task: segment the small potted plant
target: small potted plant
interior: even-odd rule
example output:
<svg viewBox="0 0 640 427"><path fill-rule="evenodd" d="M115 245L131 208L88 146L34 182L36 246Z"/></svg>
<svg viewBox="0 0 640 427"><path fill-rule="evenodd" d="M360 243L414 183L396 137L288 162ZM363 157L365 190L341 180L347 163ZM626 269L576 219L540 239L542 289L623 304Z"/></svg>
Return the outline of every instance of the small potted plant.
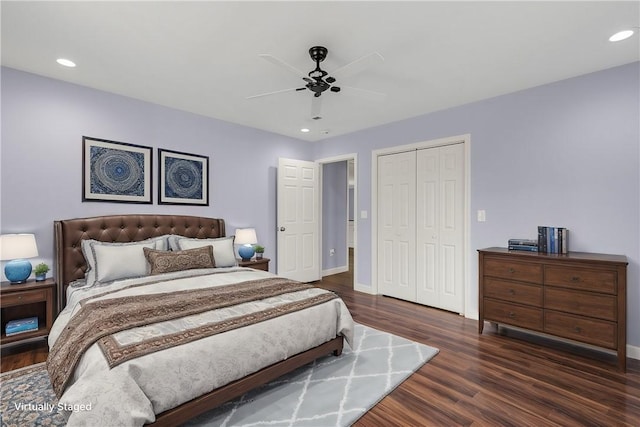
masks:
<svg viewBox="0 0 640 427"><path fill-rule="evenodd" d="M46 274L49 270L49 266L45 263L40 263L35 266L34 270L35 278L36 276L36 281L44 281L46 278Z"/></svg>
<svg viewBox="0 0 640 427"><path fill-rule="evenodd" d="M264 246L258 245L254 245L254 249L256 254L256 259L261 259L263 258L263 254L265 249Z"/></svg>

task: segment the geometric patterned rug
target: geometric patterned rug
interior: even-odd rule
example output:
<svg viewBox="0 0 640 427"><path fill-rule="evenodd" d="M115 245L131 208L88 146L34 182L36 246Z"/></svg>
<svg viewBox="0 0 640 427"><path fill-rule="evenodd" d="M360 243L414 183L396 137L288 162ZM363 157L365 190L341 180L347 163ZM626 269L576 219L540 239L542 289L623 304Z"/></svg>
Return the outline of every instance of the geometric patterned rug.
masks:
<svg viewBox="0 0 640 427"><path fill-rule="evenodd" d="M352 350L346 344L340 357L328 355L302 367L190 421L184 426L246 427L263 425L277 427L348 426L352 424L413 373L437 354L437 349L356 323L354 339L356 348ZM55 408L57 404L49 383L44 363L20 370L1 374L0 418L3 426L41 425L64 426L66 417ZM20 403L32 405L26 407Z"/></svg>

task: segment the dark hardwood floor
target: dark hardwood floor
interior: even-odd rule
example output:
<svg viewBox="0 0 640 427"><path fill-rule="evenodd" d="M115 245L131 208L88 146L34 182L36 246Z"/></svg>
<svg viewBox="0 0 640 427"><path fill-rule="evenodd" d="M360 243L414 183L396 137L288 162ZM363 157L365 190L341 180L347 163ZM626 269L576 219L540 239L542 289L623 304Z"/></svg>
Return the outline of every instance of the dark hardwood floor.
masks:
<svg viewBox="0 0 640 427"><path fill-rule="evenodd" d="M350 272L326 277L316 285L334 291L342 297L357 322L439 348L440 353L385 398L357 422L358 426L640 426L640 361L628 359L627 373L617 372L615 365L615 356L536 337L515 331L487 326L483 334L478 336L477 322L454 314L387 297L369 295L352 290L352 276ZM2 354L2 372L46 360L47 351L43 341L39 346L5 349Z"/></svg>
<svg viewBox="0 0 640 427"><path fill-rule="evenodd" d="M349 272L323 278L317 285L338 293L349 307L356 322L380 329L438 348L440 353L397 388L357 422L355 426L481 426L640 426L640 361L628 358L626 374L616 371L616 356L538 337L509 329L486 326L483 334L479 336L477 321L451 313L387 297L364 294L351 289L352 278Z"/></svg>

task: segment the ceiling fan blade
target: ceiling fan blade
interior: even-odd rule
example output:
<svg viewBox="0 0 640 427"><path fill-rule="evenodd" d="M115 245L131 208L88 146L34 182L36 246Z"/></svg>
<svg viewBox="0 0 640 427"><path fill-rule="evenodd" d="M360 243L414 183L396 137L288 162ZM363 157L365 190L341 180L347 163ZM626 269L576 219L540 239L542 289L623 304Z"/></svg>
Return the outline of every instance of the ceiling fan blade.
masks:
<svg viewBox="0 0 640 427"><path fill-rule="evenodd" d="M299 77L304 79L308 79L307 75L298 69L282 60L272 55L268 54L260 54L259 56L264 59L273 64L285 69Z"/></svg>
<svg viewBox="0 0 640 427"><path fill-rule="evenodd" d="M316 96L312 97L311 106L311 117L312 119L317 118L321 118L322 101L322 97L314 97Z"/></svg>
<svg viewBox="0 0 640 427"><path fill-rule="evenodd" d="M366 89L364 89L347 86L342 85L341 88L343 92L356 95L370 100L381 101L386 98L386 94Z"/></svg>
<svg viewBox="0 0 640 427"><path fill-rule="evenodd" d="M350 76L358 73L371 66L384 62L382 55L377 52L374 52L367 55L341 67L335 70L331 73L328 74L337 79L338 79Z"/></svg>
<svg viewBox="0 0 640 427"><path fill-rule="evenodd" d="M286 89L275 91L259 94L246 97L246 99L250 99L267 96L282 93L300 90L304 89L306 88L288 88L290 89Z"/></svg>

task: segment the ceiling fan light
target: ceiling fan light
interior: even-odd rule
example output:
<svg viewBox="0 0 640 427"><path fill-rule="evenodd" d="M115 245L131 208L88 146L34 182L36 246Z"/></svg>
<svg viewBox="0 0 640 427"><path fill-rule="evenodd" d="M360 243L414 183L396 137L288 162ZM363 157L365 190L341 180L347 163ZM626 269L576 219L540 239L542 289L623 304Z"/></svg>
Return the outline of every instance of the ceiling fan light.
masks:
<svg viewBox="0 0 640 427"><path fill-rule="evenodd" d="M621 41L626 39L630 37L634 34L634 30L624 30L616 33L609 38L609 41L614 42Z"/></svg>
<svg viewBox="0 0 640 427"><path fill-rule="evenodd" d="M62 58L60 58L56 60L57 63L63 66L72 68L77 66L76 65L76 64L72 61L68 59Z"/></svg>

